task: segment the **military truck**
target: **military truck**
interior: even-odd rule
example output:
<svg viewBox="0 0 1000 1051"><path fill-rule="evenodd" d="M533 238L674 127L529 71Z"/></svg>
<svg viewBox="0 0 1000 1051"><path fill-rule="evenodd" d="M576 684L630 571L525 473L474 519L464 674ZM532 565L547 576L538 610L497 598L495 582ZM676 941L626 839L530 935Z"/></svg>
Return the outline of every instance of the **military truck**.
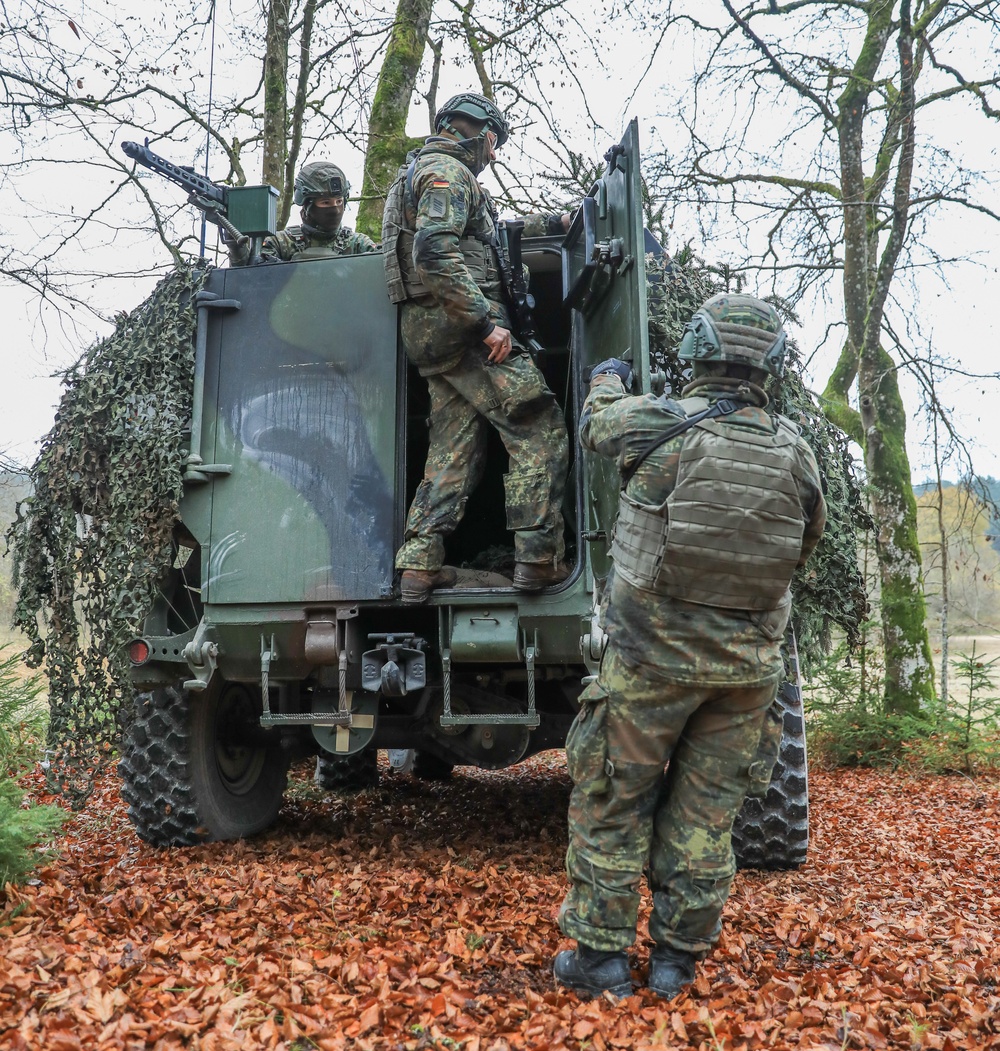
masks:
<svg viewBox="0 0 1000 1051"><path fill-rule="evenodd" d="M456 766L500 769L564 743L583 683L596 672L604 641L599 615L620 482L613 462L581 454L577 436L586 366L613 355L632 363L640 391L658 390L664 381L650 363L637 127L634 121L582 205L567 236L524 241L546 378L564 407L572 451L566 502L568 580L539 593L517 592L502 568L514 557L504 511L505 452L498 440L489 450L487 471L447 549L447 564L462 567L455 588L435 591L425 605L402 605L393 560L411 498L422 476L427 445L428 393L400 350L397 310L387 298L380 255L337 257L213 270L199 295L192 422L173 566L140 636L128 645L137 703L119 766L130 817L140 837L160 846L232 839L257 833L276 821L291 760L318 753L327 773L374 774L377 749L415 749L417 774L443 775ZM778 704L786 726L782 754L766 798L749 800L737 825L736 844L741 864L789 867L804 860L808 834L802 709L793 647Z"/></svg>

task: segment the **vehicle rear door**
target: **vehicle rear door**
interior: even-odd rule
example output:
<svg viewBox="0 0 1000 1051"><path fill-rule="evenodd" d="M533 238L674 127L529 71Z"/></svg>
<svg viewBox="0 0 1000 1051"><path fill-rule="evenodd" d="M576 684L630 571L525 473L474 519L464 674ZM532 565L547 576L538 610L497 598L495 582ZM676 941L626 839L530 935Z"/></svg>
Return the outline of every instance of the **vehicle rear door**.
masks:
<svg viewBox="0 0 1000 1051"><path fill-rule="evenodd" d="M606 167L578 211L563 247L563 299L573 310L571 348L582 400L588 390L582 378L586 368L612 356L630 362L637 378L632 393L650 391L650 367L645 262L645 242L637 119L633 119L620 143L612 147L605 156ZM609 534L617 512L619 479L616 463L610 459L584 453L581 458L584 490L583 539L589 543L594 572L602 577L609 569Z"/></svg>

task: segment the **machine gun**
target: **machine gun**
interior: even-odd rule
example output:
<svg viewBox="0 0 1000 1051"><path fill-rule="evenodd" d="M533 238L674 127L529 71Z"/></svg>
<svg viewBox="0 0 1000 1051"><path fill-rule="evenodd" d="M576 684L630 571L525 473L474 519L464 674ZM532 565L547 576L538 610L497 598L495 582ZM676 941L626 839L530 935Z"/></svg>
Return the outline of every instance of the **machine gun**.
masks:
<svg viewBox="0 0 1000 1051"><path fill-rule="evenodd" d="M261 238L275 232L277 190L269 185L249 187L223 188L194 171L193 167L176 165L149 149L147 138L144 145L129 141L122 142L122 150L129 158L180 186L188 193L188 202L201 210L207 219L222 229L226 243L236 243L250 239L251 247L246 262L259 261Z"/></svg>
<svg viewBox="0 0 1000 1051"><path fill-rule="evenodd" d="M522 261L521 240L525 223L521 220L503 220L498 225L498 237L497 252L500 264L502 280L508 297L515 332L533 356L543 354L545 349L538 340L533 314L536 299L528 290Z"/></svg>

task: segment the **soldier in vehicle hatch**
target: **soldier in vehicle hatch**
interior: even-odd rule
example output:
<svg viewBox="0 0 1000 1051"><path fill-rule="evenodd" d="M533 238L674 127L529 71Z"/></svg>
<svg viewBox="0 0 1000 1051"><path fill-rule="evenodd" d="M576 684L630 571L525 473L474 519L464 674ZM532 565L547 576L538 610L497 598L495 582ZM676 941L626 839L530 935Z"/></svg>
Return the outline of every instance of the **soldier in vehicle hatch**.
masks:
<svg viewBox="0 0 1000 1051"><path fill-rule="evenodd" d="M609 640L596 681L586 687L565 747L574 787L570 802L567 871L571 887L559 913L559 928L578 945L555 956L556 982L587 995L632 993L627 948L635 939L640 880L645 869L653 900L649 989L670 999L694 979L695 962L710 951L721 931L721 916L735 872L730 830L751 783L770 779L757 748L784 669L780 650L790 613L790 580L821 539L826 509L815 458L792 422L767 410L766 377L782 374L786 338L777 314L768 304L747 295L718 295L703 305L688 324L677 354L693 364L693 379L678 402L662 395L628 396L630 366L613 358L595 367L581 418L581 441L587 449L618 460L623 484L612 545L614 567L605 625Z"/></svg>
<svg viewBox="0 0 1000 1051"><path fill-rule="evenodd" d="M341 169L332 163L321 161L305 164L295 179L293 200L301 209L301 225L288 227L264 239L261 254L262 262L299 261L335 255L353 255L377 252L379 247L370 237L342 225L346 204L349 198L350 185ZM235 241L229 240L223 230L223 238L227 245L232 266L242 266L250 263L250 239L245 236Z"/></svg>
<svg viewBox="0 0 1000 1051"><path fill-rule="evenodd" d="M494 103L480 94L464 93L451 98L435 116L435 135L401 167L387 198L383 224L383 250L390 300L402 304L401 333L406 354L427 382L430 394L430 437L425 473L408 513L403 544L396 555L395 567L402 571L402 601L423 602L433 589L452 586L456 572L444 565L445 539L461 521L468 496L482 478L489 425L498 431L510 455L510 471L505 477L507 527L515 533L514 587L530 592L565 580L562 504L567 471L568 442L562 411L536 365L511 332L511 322L505 306L497 250L497 219L492 200L476 179L509 137L509 125Z"/></svg>

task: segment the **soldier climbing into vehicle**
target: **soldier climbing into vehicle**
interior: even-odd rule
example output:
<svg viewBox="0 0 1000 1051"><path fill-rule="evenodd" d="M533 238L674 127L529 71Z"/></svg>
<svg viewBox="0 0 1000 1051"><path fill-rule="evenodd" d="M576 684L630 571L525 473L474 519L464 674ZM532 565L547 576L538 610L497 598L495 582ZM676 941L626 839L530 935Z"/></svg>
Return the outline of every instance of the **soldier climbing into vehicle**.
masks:
<svg viewBox="0 0 1000 1051"><path fill-rule="evenodd" d="M402 573L402 601L419 604L435 589L454 585L456 571L444 565L446 539L461 522L467 499L483 475L489 425L498 431L510 456L510 471L505 477L507 527L515 533L514 587L531 592L559 583L569 575L564 556L562 504L568 461L568 440L562 411L536 364L513 332L502 284L496 209L477 178L508 139L510 127L495 103L480 94L464 93L454 96L435 114L435 134L407 159L388 194L383 221L383 253L390 300L402 304L401 333L405 353L428 385L430 396L430 437L424 477L412 501L395 565Z"/></svg>

